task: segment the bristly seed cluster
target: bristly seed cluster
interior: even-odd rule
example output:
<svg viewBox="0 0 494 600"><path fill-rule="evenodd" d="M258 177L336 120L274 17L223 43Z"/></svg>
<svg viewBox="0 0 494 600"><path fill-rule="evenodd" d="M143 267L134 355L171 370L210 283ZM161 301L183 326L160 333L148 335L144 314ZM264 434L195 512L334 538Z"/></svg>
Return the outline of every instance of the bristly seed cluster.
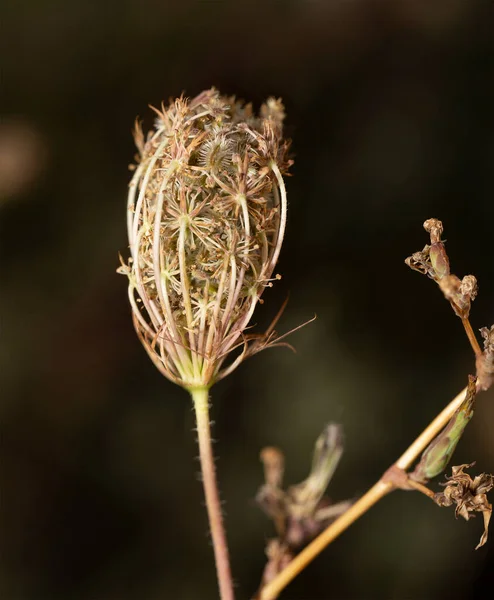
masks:
<svg viewBox="0 0 494 600"><path fill-rule="evenodd" d="M283 106L279 100L271 99L261 107L261 116L255 116L250 105L220 95L214 88L189 101L183 97L157 111L156 128L145 137L140 126L136 125L135 138L139 153L138 164L129 188L128 205L128 229L131 259L118 270L129 277L129 293L135 328L148 353L159 370L172 381L188 388L208 386L233 370L250 351L244 332L265 287L269 286L282 244L286 219L286 195L282 176L291 164L287 157L288 143L282 139ZM240 356L227 366L222 366L230 351L240 345L245 346Z"/></svg>

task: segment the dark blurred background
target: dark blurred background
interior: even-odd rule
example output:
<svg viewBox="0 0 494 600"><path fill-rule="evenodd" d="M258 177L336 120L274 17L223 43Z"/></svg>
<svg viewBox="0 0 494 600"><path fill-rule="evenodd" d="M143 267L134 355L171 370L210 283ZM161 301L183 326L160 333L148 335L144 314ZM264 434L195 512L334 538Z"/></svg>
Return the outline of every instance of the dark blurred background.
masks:
<svg viewBox="0 0 494 600"><path fill-rule="evenodd" d="M154 121L149 107L183 92L193 96L211 85L259 104L269 95L284 97L296 163L287 182L290 206L287 234L278 269L284 278L268 293L254 320L261 327L270 321L289 292L291 299L278 328L283 332L317 314L317 320L290 338L298 353L276 348L255 356L213 389L215 448L239 600L249 598L257 587L264 563L263 548L273 530L252 500L263 478L258 451L269 443L285 450L288 482L298 482L308 473L313 443L327 421L343 423L347 449L328 492L337 501L363 494L430 420L465 384L474 361L461 325L433 283L406 268L402 260L428 242L421 223L428 217L442 218L454 273L477 275L481 289L471 317L475 330L494 321L493 201L493 2L480 0L158 1L11 0L2 7L2 122L0 128L0 246L1 494L2 598L8 600L206 600L218 597L198 467L193 415L187 394L159 376L141 347L132 328L124 278L115 274L119 251L126 252L126 190L134 149L130 131L137 114L149 128ZM430 600L478 598L488 582L494 541L474 553L482 528L481 519L455 521L453 509L440 509L418 494L398 492L383 500L329 548L282 594L286 600ZM483 394L453 463L477 461L475 472L494 471L494 395Z"/></svg>

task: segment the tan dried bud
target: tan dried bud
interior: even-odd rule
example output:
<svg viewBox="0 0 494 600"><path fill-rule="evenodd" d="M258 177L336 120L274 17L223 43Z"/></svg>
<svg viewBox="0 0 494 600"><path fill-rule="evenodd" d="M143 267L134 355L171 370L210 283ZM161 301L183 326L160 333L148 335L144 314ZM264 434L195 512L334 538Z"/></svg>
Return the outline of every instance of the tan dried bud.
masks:
<svg viewBox="0 0 494 600"><path fill-rule="evenodd" d="M475 300L477 296L478 292L478 286L476 277L472 275L468 275L462 278L460 289L460 293L471 301Z"/></svg>
<svg viewBox="0 0 494 600"><path fill-rule="evenodd" d="M265 287L269 285L282 245L286 220L286 195L282 177L291 163L287 158L288 143L282 139L283 106L280 101L270 100L261 110L262 117L254 117L250 105L222 96L212 88L189 101L181 97L158 111L155 129L145 137L137 123L135 137L141 158L130 185L128 200L128 230L131 259L119 269L129 277L129 293L135 328L148 353L159 370L172 381L187 388L209 386L233 370L245 355L247 342L243 334ZM231 350L244 343L244 353L226 367L224 362Z"/></svg>
<svg viewBox="0 0 494 600"><path fill-rule="evenodd" d="M445 297L450 303L457 316L464 319L469 317L471 306L471 302L476 298L478 289L476 278L472 275L465 276L461 281L456 275L447 275L437 282Z"/></svg>
<svg viewBox="0 0 494 600"><path fill-rule="evenodd" d="M281 488L283 480L284 470L284 456L280 449L270 446L262 449L260 456L261 461L264 467L264 477L267 485L274 488Z"/></svg>
<svg viewBox="0 0 494 600"><path fill-rule="evenodd" d="M443 225L441 221L434 218L430 218L424 222L423 226L426 231L430 234L432 243L436 243L441 241L441 237L443 232Z"/></svg>
<svg viewBox="0 0 494 600"><path fill-rule="evenodd" d="M435 275L433 267L432 267L429 255L430 250L430 246L426 245L422 251L416 252L410 256L405 259L405 264L413 270L417 271L422 274L426 275L435 280Z"/></svg>

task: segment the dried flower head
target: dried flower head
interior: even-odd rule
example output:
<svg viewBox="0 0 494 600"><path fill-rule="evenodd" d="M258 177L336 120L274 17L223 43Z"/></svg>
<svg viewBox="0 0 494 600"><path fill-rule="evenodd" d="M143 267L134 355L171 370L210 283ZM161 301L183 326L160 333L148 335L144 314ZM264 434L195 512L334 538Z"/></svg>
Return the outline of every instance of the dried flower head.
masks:
<svg viewBox="0 0 494 600"><path fill-rule="evenodd" d="M286 195L282 176L291 164L287 157L288 144L282 137L283 106L280 100L270 99L261 109L261 117L255 116L250 105L220 95L214 88L189 101L182 97L157 111L156 128L145 137L140 126L136 125L135 138L140 156L128 195L128 231L131 257L128 264L118 269L129 277L129 293L135 328L150 357L161 372L172 381L187 388L207 387L233 370L253 349L248 343L252 337L244 333L264 289L270 285L283 240L287 211ZM231 350L243 345L243 352L227 366L224 362Z"/></svg>
<svg viewBox="0 0 494 600"><path fill-rule="evenodd" d="M457 516L461 515L467 521L472 517L474 512L482 512L484 521L484 531L476 550L487 542L489 521L492 513L492 506L487 499L487 494L494 486L494 477L489 474L483 473L472 479L470 475L464 471L476 463L452 466L452 476L446 478L445 488L443 492L435 494L434 501L440 506L450 506L454 503L456 504L455 515Z"/></svg>

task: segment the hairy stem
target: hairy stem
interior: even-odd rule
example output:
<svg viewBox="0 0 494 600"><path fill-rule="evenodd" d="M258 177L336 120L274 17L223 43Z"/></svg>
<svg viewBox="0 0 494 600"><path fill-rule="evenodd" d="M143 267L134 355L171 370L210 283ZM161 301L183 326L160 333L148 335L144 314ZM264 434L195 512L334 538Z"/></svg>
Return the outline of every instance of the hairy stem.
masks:
<svg viewBox="0 0 494 600"><path fill-rule="evenodd" d="M196 417L202 479L213 546L221 600L234 600L234 596L228 549L221 510L221 506L218 489L212 447L209 414L208 389L204 387L189 389L193 400Z"/></svg>
<svg viewBox="0 0 494 600"><path fill-rule="evenodd" d="M392 480L384 476L344 513L330 525L289 563L270 583L263 587L259 595L259 600L274 600L285 587L328 545L383 497L396 488ZM467 392L467 387L461 391L423 431L395 463L393 466L402 470L409 468L427 446L446 425L464 400Z"/></svg>

